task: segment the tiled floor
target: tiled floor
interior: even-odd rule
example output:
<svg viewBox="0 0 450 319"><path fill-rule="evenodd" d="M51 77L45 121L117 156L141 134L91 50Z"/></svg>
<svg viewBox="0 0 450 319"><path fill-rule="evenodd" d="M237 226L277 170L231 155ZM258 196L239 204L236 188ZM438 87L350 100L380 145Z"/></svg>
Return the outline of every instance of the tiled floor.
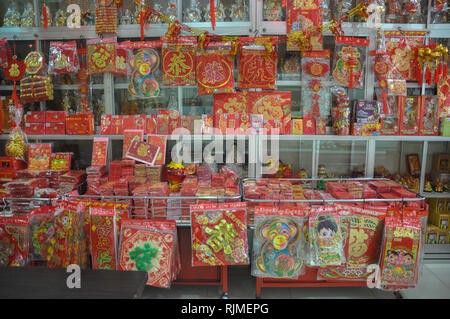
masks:
<svg viewBox="0 0 450 319"><path fill-rule="evenodd" d="M363 287L341 287L331 288L322 287L318 288L262 288L262 298L271 299L318 299L322 298L345 299L395 299L394 293ZM450 298L450 261L435 263L428 262L424 264L423 270L418 287L403 291L401 295L405 298L433 299ZM194 286L174 285L170 289L166 289L153 287L147 287L144 292L144 298L153 298L194 299L213 299L220 298L220 292L218 287L212 286ZM236 268L230 267L229 274L229 299L251 299L255 298L255 279L250 276L250 271L246 268Z"/></svg>

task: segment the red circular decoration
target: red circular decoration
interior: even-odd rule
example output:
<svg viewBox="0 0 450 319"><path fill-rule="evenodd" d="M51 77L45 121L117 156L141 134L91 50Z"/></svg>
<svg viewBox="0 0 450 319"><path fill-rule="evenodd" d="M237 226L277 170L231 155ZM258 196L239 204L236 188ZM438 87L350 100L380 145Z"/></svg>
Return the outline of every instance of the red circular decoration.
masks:
<svg viewBox="0 0 450 319"><path fill-rule="evenodd" d="M110 6L113 2L115 0L97 0L97 1L100 6L104 6L105 7Z"/></svg>
<svg viewBox="0 0 450 319"><path fill-rule="evenodd" d="M327 63L323 63L312 61L307 63L303 66L303 68L304 72L309 75L316 77L322 77L326 75L329 71L329 66Z"/></svg>
<svg viewBox="0 0 450 319"><path fill-rule="evenodd" d="M21 61L20 61L13 59L10 63L8 67L4 69L5 77L12 81L20 81L24 75L25 73L26 65Z"/></svg>
<svg viewBox="0 0 450 319"><path fill-rule="evenodd" d="M82 84L80 85L78 90L81 95L87 95L89 91L89 86L86 84Z"/></svg>
<svg viewBox="0 0 450 319"><path fill-rule="evenodd" d="M378 75L383 75L387 73L389 68L388 69L388 64L384 61L376 61L373 68L374 69L374 73Z"/></svg>

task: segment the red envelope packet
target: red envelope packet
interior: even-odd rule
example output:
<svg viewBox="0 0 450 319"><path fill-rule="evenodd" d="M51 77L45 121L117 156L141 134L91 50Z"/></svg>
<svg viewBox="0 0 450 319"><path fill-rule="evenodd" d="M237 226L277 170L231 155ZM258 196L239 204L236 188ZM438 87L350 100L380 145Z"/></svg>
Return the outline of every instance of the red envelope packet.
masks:
<svg viewBox="0 0 450 319"><path fill-rule="evenodd" d="M92 157L91 165L94 166L106 165L107 157L107 150L109 139L108 137L96 137L93 142L93 146Z"/></svg>
<svg viewBox="0 0 450 319"><path fill-rule="evenodd" d="M151 115L147 115L146 118L146 122L145 133L148 134L156 134L157 130L157 120L156 116Z"/></svg>
<svg viewBox="0 0 450 319"><path fill-rule="evenodd" d="M154 165L159 152L160 152L160 147L140 141L135 140L131 143L125 157L153 166Z"/></svg>
<svg viewBox="0 0 450 319"><path fill-rule="evenodd" d="M167 136L165 135L147 135L147 142L152 145L157 146L161 149L159 151L155 161L155 165L164 165L165 163L166 156Z"/></svg>
<svg viewBox="0 0 450 319"><path fill-rule="evenodd" d="M130 145L133 140L143 141L144 139L144 131L142 130L124 130L124 134L123 153L123 158L125 158Z"/></svg>

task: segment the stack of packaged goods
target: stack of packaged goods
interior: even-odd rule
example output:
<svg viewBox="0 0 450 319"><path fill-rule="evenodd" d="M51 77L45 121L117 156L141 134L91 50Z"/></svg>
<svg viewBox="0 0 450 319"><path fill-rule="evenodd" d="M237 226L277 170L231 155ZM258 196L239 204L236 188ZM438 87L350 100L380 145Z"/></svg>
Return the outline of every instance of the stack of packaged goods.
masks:
<svg viewBox="0 0 450 319"><path fill-rule="evenodd" d="M133 210L132 214L133 218L143 219L147 219L148 217L148 204L149 200L138 198L133 198ZM149 190L150 188L149 184L144 184L136 187L133 191L133 196L136 197L150 196Z"/></svg>
<svg viewBox="0 0 450 319"><path fill-rule="evenodd" d="M331 112L332 122L333 131L335 135L343 135L345 136L350 135L350 124L351 118L350 99L346 92L345 88L339 87L332 87L333 100Z"/></svg>
<svg viewBox="0 0 450 319"><path fill-rule="evenodd" d="M71 191L75 189L80 189L82 185L85 185L86 180L87 176L85 171L81 170L72 170L60 176L60 187L64 192L65 193Z"/></svg>
<svg viewBox="0 0 450 319"><path fill-rule="evenodd" d="M135 164L135 160L125 159L121 161L121 177L124 178L133 177L134 175Z"/></svg>
<svg viewBox="0 0 450 319"><path fill-rule="evenodd" d="M119 180L122 176L122 165L120 160L115 160L110 163L109 172L109 181L114 181Z"/></svg>
<svg viewBox="0 0 450 319"><path fill-rule="evenodd" d="M108 179L107 173L107 169L106 165L99 165L97 166L91 166L86 169L87 179L87 190L86 195L99 195L100 193L100 187L106 183L107 183Z"/></svg>
<svg viewBox="0 0 450 319"><path fill-rule="evenodd" d="M187 176L182 183L180 193L181 197L193 197L198 196L198 191L200 186L199 183L198 176ZM190 209L190 205L196 204L196 198L183 198L181 201L181 220L189 220Z"/></svg>
<svg viewBox="0 0 450 319"><path fill-rule="evenodd" d="M153 166L149 166L146 168L148 181L151 182L160 182L161 180L162 175L163 167L162 165L157 165Z"/></svg>
<svg viewBox="0 0 450 319"><path fill-rule="evenodd" d="M113 186L114 194L115 196L122 197L127 197L130 195L129 188L129 178L122 178L118 181L114 182ZM132 201L131 199L123 198L122 198L115 199L115 202L118 202L127 204L131 206L132 205Z"/></svg>
<svg viewBox="0 0 450 319"><path fill-rule="evenodd" d="M4 186L9 192L11 197L16 199L10 201L10 208L12 213L16 215L25 215L31 212L35 207L36 209L35 202L26 198L33 198L35 195L35 190L40 189L44 189L48 187L48 181L44 178L33 178L31 179L17 179L5 184Z"/></svg>
<svg viewBox="0 0 450 319"><path fill-rule="evenodd" d="M151 199L149 205L149 211L151 213L152 218L161 218L165 220L167 211L167 199ZM151 183L149 191L151 197L164 197L169 196L169 186L167 182L159 182L155 183Z"/></svg>

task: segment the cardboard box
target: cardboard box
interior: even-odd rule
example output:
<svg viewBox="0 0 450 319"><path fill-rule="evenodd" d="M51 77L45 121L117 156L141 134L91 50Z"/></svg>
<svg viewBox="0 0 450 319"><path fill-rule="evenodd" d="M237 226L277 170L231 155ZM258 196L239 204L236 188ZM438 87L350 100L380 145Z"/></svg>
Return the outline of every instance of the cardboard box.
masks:
<svg viewBox="0 0 450 319"><path fill-rule="evenodd" d="M70 115L66 117L66 134L73 135L92 135L94 132L94 115L89 113L80 113L78 114Z"/></svg>
<svg viewBox="0 0 450 319"><path fill-rule="evenodd" d="M65 123L46 123L45 126L45 134L50 135L64 135L65 133Z"/></svg>
<svg viewBox="0 0 450 319"><path fill-rule="evenodd" d="M48 123L64 123L67 115L68 114L64 111L49 111L45 112L45 122Z"/></svg>
<svg viewBox="0 0 450 319"><path fill-rule="evenodd" d="M45 113L46 112L38 111L28 111L26 114L25 122L28 123L45 123L46 118Z"/></svg>
<svg viewBox="0 0 450 319"><path fill-rule="evenodd" d="M29 135L36 135L45 134L45 123L30 123L26 122L24 128L24 132Z"/></svg>

